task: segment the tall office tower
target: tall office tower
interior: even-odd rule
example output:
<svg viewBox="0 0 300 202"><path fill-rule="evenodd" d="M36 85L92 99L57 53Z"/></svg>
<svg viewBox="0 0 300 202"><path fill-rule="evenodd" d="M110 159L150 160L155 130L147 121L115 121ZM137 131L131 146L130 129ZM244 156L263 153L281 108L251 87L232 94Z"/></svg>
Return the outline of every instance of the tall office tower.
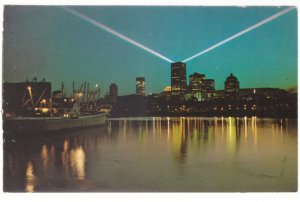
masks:
<svg viewBox="0 0 300 202"><path fill-rule="evenodd" d="M114 83L112 83L109 88L109 93L110 101L114 103L116 103L118 94L118 88L116 84Z"/></svg>
<svg viewBox="0 0 300 202"><path fill-rule="evenodd" d="M186 74L186 64L181 62L177 62L175 63L171 63L171 90L173 95L178 95L183 94L185 93L187 89Z"/></svg>
<svg viewBox="0 0 300 202"><path fill-rule="evenodd" d="M230 76L227 77L225 83L225 90L226 96L232 97L232 96L234 97L238 95L239 91L239 82L237 78L238 77L235 77L231 72Z"/></svg>
<svg viewBox="0 0 300 202"><path fill-rule="evenodd" d="M145 96L145 78L143 77L137 77L136 80L136 94L139 95Z"/></svg>

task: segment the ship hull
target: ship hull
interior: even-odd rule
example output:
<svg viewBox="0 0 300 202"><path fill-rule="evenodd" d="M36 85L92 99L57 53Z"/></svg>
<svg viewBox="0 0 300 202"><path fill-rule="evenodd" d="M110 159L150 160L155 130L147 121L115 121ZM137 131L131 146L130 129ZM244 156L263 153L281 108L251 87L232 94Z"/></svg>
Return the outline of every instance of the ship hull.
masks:
<svg viewBox="0 0 300 202"><path fill-rule="evenodd" d="M4 120L4 132L13 133L28 132L32 133L41 132L58 131L89 127L100 126L105 125L106 121L106 114L99 114L95 115L81 116L77 118L48 117L17 117L13 119L8 120Z"/></svg>

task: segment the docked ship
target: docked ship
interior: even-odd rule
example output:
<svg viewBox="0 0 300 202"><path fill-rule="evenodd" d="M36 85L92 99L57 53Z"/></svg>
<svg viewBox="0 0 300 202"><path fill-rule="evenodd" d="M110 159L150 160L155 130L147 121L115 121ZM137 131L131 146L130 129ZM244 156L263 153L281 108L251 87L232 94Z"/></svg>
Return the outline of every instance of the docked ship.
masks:
<svg viewBox="0 0 300 202"><path fill-rule="evenodd" d="M25 82L9 85L4 83L4 105L3 128L5 133L32 133L45 132L58 131L81 128L100 126L105 125L107 116L107 113L97 106L95 99L98 92L100 95L100 90L93 91L89 91L86 82L79 90L75 91L73 82L73 96L67 98L64 93L64 87L63 83L58 95L54 93L50 96L48 92L49 90L49 85L46 85L45 82ZM12 97L17 94L13 92L21 92L20 88L24 90L22 101ZM10 110L12 107L15 110ZM10 104L14 102L17 104Z"/></svg>
<svg viewBox="0 0 300 202"><path fill-rule="evenodd" d="M18 133L22 132L26 133L31 132L29 133L45 132L56 131L60 131L70 129L98 126L105 125L106 121L106 113L98 113L100 114L82 115L75 117L65 117L61 116L57 117L36 117L32 116L32 117L28 116L28 117L23 116L8 118L4 119L4 131L10 133Z"/></svg>

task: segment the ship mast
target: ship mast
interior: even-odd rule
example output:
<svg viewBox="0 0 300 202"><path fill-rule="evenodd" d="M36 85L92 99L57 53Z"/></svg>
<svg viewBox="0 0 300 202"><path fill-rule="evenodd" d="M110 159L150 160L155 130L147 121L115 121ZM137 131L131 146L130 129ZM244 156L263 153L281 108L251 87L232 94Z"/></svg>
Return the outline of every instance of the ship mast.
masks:
<svg viewBox="0 0 300 202"><path fill-rule="evenodd" d="M64 96L64 82L62 80L61 87L61 98L65 97Z"/></svg>
<svg viewBox="0 0 300 202"><path fill-rule="evenodd" d="M73 91L72 97L74 100L75 87L75 83L73 79L73 86L72 84L73 89L72 93Z"/></svg>

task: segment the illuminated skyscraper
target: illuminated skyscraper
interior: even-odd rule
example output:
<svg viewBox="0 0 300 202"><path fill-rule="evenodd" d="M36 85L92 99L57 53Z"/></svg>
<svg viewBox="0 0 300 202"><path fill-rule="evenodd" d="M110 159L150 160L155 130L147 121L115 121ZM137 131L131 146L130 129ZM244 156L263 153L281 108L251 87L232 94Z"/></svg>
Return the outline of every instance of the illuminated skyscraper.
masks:
<svg viewBox="0 0 300 202"><path fill-rule="evenodd" d="M197 98L198 101L201 101L203 96L203 94L204 80L205 76L206 75L195 72L195 73L190 75L189 78L189 92L192 93L193 96Z"/></svg>
<svg viewBox="0 0 300 202"><path fill-rule="evenodd" d="M173 95L177 95L185 93L187 89L186 74L186 64L181 62L177 62L175 63L171 63L171 90Z"/></svg>
<svg viewBox="0 0 300 202"><path fill-rule="evenodd" d="M206 75L202 74L195 72L195 73L190 75L189 78L189 86L192 93L197 92L202 90L203 86L203 79L206 77L204 76Z"/></svg>
<svg viewBox="0 0 300 202"><path fill-rule="evenodd" d="M203 96L203 100L207 100L212 99L215 95L215 81L212 79L203 79L203 92L204 92Z"/></svg>
<svg viewBox="0 0 300 202"><path fill-rule="evenodd" d="M137 77L136 80L136 93L137 95L141 95L144 96L145 94L145 78L143 77Z"/></svg>

